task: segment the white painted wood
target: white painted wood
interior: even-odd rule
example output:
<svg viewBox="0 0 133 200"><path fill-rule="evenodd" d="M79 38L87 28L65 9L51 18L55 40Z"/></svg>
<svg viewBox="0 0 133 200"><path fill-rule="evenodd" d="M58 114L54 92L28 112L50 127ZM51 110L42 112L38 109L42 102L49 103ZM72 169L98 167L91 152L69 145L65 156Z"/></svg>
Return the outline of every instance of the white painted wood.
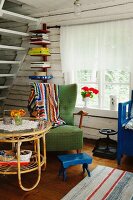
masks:
<svg viewBox="0 0 133 200"><path fill-rule="evenodd" d="M97 129L108 128L112 129L113 126L113 129L117 130L117 125L118 121L117 120L105 118L97 117L93 116L95 117L84 117L83 122L83 126L90 128L94 129L93 128ZM75 124L78 125L78 121L79 121L75 116Z"/></svg>
<svg viewBox="0 0 133 200"><path fill-rule="evenodd" d="M17 29L18 31L21 26L19 25L26 26L26 24L21 24L23 23L12 21L12 22L1 18L0 23L0 27L4 29L5 29L9 30L8 29L14 30L15 29L16 30Z"/></svg>
<svg viewBox="0 0 133 200"><path fill-rule="evenodd" d="M28 98L31 90L30 91L30 86L28 90L26 88L25 91L18 90L14 90L12 89L9 95L10 98L10 95L19 95L28 96Z"/></svg>
<svg viewBox="0 0 133 200"><path fill-rule="evenodd" d="M30 81L28 77L16 77L16 78L13 83L14 85L23 86L29 86L30 84L29 83Z"/></svg>
<svg viewBox="0 0 133 200"><path fill-rule="evenodd" d="M50 48L51 55L52 54L59 54L60 52L60 47L55 47L57 48Z"/></svg>
<svg viewBox="0 0 133 200"><path fill-rule="evenodd" d="M96 139L103 138L107 137L99 133L99 131L94 129L86 128L83 127L82 129L83 131L83 136L84 138L93 139L98 140ZM117 141L117 133L116 135L110 136L110 138Z"/></svg>
<svg viewBox="0 0 133 200"><path fill-rule="evenodd" d="M1 10L4 4L5 0L0 0L0 8Z"/></svg>
<svg viewBox="0 0 133 200"><path fill-rule="evenodd" d="M22 62L20 61L10 61L0 60L0 64L9 64L18 65Z"/></svg>
<svg viewBox="0 0 133 200"><path fill-rule="evenodd" d="M117 119L118 117L118 112L117 111L105 110L101 109L89 108L90 107L87 108L82 106L80 107L75 107L75 111L76 113L80 111L81 110L83 110L89 113L89 115L96 116L108 117L113 119Z"/></svg>
<svg viewBox="0 0 133 200"><path fill-rule="evenodd" d="M3 89L11 88L10 87L10 85L2 85L4 86L0 86L0 90Z"/></svg>
<svg viewBox="0 0 133 200"><path fill-rule="evenodd" d="M16 56L16 52L12 50L7 49L9 50L5 49L0 49L0 58L3 58L3 56L7 56L6 57L10 56L14 56L15 57Z"/></svg>
<svg viewBox="0 0 133 200"><path fill-rule="evenodd" d="M12 87L12 90L15 91L17 92L15 93L20 92L30 92L31 86L30 85L26 86L15 85L15 83Z"/></svg>
<svg viewBox="0 0 133 200"><path fill-rule="evenodd" d="M52 73L53 77L58 78L56 77L60 78L63 78L64 76L62 72L58 70L59 71L55 70L57 71L52 70L48 70L48 73L46 74L51 75Z"/></svg>
<svg viewBox="0 0 133 200"><path fill-rule="evenodd" d="M56 53L58 54L50 54L52 55L48 57L48 60L61 60L61 58L60 54Z"/></svg>
<svg viewBox="0 0 133 200"><path fill-rule="evenodd" d="M6 64L8 65L4 64L6 65L0 64L0 72L2 69L2 74L3 72L3 71L7 71L8 70L9 72L10 68L10 65Z"/></svg>
<svg viewBox="0 0 133 200"><path fill-rule="evenodd" d="M28 103L28 99L29 95L25 95L27 94L23 95L16 94L14 95L15 94L10 94L8 97L8 99L13 100L20 100L27 101L27 105Z"/></svg>
<svg viewBox="0 0 133 200"><path fill-rule="evenodd" d="M17 75L15 74L0 74L0 77L15 77Z"/></svg>
<svg viewBox="0 0 133 200"><path fill-rule="evenodd" d="M42 19L42 23L44 21L50 25L64 25L81 24L106 21L113 20L132 18L133 16L132 10L133 8L132 2L127 2L122 0L122 1L113 1L108 1L107 3L103 4L93 4L92 7L86 5L86 8L82 10L82 12L80 16L75 16L74 13L70 12L51 12L46 16Z"/></svg>
<svg viewBox="0 0 133 200"><path fill-rule="evenodd" d="M54 35L60 35L60 28L51 28L53 29L48 29L50 30L49 37L53 36Z"/></svg>
<svg viewBox="0 0 133 200"><path fill-rule="evenodd" d="M94 10L94 11L97 10L102 10L102 8L112 8L112 10L115 6L116 7L120 5L126 5L127 7L128 3L131 7L132 4L133 3L126 0L120 0L99 1L95 3L95 1L92 1L90 2L87 0L87 2L83 4L83 0L82 1L81 11L84 12L86 9L86 11L90 11L90 12ZM42 14L39 10L39 13L35 13L31 16L44 16L45 19L48 16L53 16L66 14L70 14L74 12L74 7L72 6L69 8L65 7L67 6L65 4L64 7L65 8L59 9L60 8L56 9L46 12L42 12ZM75 16L75 18L80 18L80 16ZM45 22L47 21L46 19Z"/></svg>
<svg viewBox="0 0 133 200"><path fill-rule="evenodd" d="M60 46L59 41L55 41L57 42L51 42L50 48L59 48Z"/></svg>
<svg viewBox="0 0 133 200"><path fill-rule="evenodd" d="M52 83L60 85L66 84L64 82L64 78L59 77L55 77L50 80L47 81L50 83Z"/></svg>
<svg viewBox="0 0 133 200"><path fill-rule="evenodd" d="M8 36L14 35L17 36L21 36L26 37L30 35L27 33L25 33L17 31L6 29L0 28L0 34Z"/></svg>
<svg viewBox="0 0 133 200"><path fill-rule="evenodd" d="M4 96L2 97L0 97L0 100L5 100L7 98Z"/></svg>
<svg viewBox="0 0 133 200"><path fill-rule="evenodd" d="M18 109L22 109L22 106L19 106L15 105L17 106L11 105L5 105L4 108L6 110L13 110L14 108ZM30 116L27 108L25 107L23 107L26 112L26 116L29 117Z"/></svg>
<svg viewBox="0 0 133 200"><path fill-rule="evenodd" d="M58 34L59 35L56 34L54 35L50 35L49 38L50 42L51 40L51 44L52 42L56 42L60 41L60 35Z"/></svg>
<svg viewBox="0 0 133 200"><path fill-rule="evenodd" d="M53 15L59 14L66 13L74 11L74 4L73 6L74 1L62 0L54 1L56 0L38 0L40 1L32 0L18 0L27 4L31 5L39 9L34 12L33 15L36 16L46 16L46 14ZM129 1L125 0L112 0L114 1L108 0L81 0L81 8L82 10L86 8L87 9L97 9L99 7L115 5L125 3L129 3Z"/></svg>
<svg viewBox="0 0 133 200"><path fill-rule="evenodd" d="M16 100L14 100L6 99L5 102L6 105L11 105L16 107L17 106L23 107L27 107L27 101L18 100L20 101Z"/></svg>
<svg viewBox="0 0 133 200"><path fill-rule="evenodd" d="M100 16L88 16L87 18L87 16L83 18L82 17L79 19L71 19L73 20L69 19L67 21L67 17L66 20L62 20L58 21L46 22L49 23L50 26L54 26L55 24L58 25L62 26L71 25L86 24L92 23L112 21L127 19L129 19L133 18L133 14L132 12L126 13L120 13L120 14L116 12L116 13L113 14L113 13L109 15L108 13L106 14L104 14Z"/></svg>
<svg viewBox="0 0 133 200"><path fill-rule="evenodd" d="M0 45L0 49L6 49L17 50L24 51L26 49L22 47L10 46L4 45Z"/></svg>
<svg viewBox="0 0 133 200"><path fill-rule="evenodd" d="M27 16L12 12L5 10L2 9L2 18L15 21L24 23L37 22L38 22L38 19L31 17Z"/></svg>

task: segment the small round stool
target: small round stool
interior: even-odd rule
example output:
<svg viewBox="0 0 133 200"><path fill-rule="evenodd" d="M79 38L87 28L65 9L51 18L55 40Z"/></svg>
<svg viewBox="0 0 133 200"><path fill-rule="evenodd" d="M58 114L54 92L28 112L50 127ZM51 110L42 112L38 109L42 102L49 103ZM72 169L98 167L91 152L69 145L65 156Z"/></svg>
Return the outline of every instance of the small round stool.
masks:
<svg viewBox="0 0 133 200"><path fill-rule="evenodd" d="M116 131L112 129L109 129L106 128L99 130L99 133L107 136L106 138L102 138L98 139L95 146L93 150L93 155L96 156L100 156L106 158L115 159L116 157L117 142L111 139L110 136L113 135L117 134L117 131Z"/></svg>

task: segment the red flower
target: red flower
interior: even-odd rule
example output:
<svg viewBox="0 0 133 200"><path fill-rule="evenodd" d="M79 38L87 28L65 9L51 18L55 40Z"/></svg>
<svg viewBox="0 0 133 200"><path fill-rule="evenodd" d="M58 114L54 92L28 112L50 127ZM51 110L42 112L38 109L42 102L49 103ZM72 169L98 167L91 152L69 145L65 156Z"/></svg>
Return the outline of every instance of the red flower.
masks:
<svg viewBox="0 0 133 200"><path fill-rule="evenodd" d="M86 96L86 97L90 97L91 93L87 93Z"/></svg>
<svg viewBox="0 0 133 200"><path fill-rule="evenodd" d="M83 98L88 97L93 98L94 94L95 94L95 95L99 93L99 90L98 90L94 88L93 87L89 88L86 86L85 86L81 88L81 94Z"/></svg>
<svg viewBox="0 0 133 200"><path fill-rule="evenodd" d="M94 90L94 88L89 88L89 91L92 91L94 93L95 88Z"/></svg>
<svg viewBox="0 0 133 200"><path fill-rule="evenodd" d="M94 92L94 94L98 94L99 92L99 90L95 89Z"/></svg>
<svg viewBox="0 0 133 200"><path fill-rule="evenodd" d="M83 86L85 87L81 88L82 90L87 91L90 89L86 86Z"/></svg>

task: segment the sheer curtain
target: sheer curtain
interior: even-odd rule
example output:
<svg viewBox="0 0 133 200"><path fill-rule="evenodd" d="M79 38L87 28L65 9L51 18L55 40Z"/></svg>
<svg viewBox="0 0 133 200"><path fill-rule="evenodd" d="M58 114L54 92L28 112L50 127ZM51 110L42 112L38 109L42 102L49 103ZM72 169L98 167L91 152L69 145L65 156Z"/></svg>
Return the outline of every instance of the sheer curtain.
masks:
<svg viewBox="0 0 133 200"><path fill-rule="evenodd" d="M61 27L61 38L60 42L61 54L62 69L64 73L68 73L72 71L75 71L83 69L88 69L103 70L107 69L112 70L114 69L130 71L133 66L133 19L129 20L117 21L90 24L81 25L67 26Z"/></svg>

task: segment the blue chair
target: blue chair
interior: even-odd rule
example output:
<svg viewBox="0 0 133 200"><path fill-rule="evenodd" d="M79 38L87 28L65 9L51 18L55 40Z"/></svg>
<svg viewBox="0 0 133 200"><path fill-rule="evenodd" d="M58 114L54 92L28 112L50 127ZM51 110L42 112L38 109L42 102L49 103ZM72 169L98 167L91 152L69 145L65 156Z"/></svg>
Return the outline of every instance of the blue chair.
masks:
<svg viewBox="0 0 133 200"><path fill-rule="evenodd" d="M133 156L133 123L132 124L133 116L133 90L132 92L132 96L131 100L123 103L119 103L118 110L118 138L117 155L117 161L119 165L121 163L121 159L123 155L132 156ZM126 127L129 123L131 126Z"/></svg>

